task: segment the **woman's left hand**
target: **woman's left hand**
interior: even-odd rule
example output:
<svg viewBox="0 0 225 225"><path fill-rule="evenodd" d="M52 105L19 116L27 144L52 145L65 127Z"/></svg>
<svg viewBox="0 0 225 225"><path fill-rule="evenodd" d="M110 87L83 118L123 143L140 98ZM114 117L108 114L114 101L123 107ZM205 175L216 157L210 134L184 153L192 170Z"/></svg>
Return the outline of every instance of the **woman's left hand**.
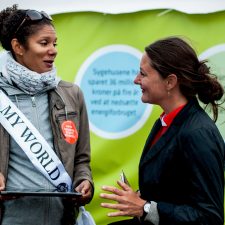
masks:
<svg viewBox="0 0 225 225"><path fill-rule="evenodd" d="M101 206L105 208L115 209L119 211L108 213L108 216L113 217L120 216L124 216L141 217L143 214L143 207L146 202L145 200L141 199L138 193L133 191L128 185L120 181L117 181L118 185L123 189L119 189L115 187L109 186L104 186L103 185L102 190L109 192L111 192L111 194L103 193L100 194L101 199L102 198L116 201L118 203L101 203Z"/></svg>
<svg viewBox="0 0 225 225"><path fill-rule="evenodd" d="M93 194L92 191L93 193L93 188L91 184L88 180L83 180L75 189L75 191L82 193L82 197L79 199L79 203L80 205L84 205L90 202L91 199Z"/></svg>

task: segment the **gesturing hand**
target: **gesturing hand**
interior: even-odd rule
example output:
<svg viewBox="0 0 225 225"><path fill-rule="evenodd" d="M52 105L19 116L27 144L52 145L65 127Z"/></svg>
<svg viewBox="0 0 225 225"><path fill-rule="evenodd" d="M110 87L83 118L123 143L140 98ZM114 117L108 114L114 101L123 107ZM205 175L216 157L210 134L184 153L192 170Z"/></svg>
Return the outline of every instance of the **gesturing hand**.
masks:
<svg viewBox="0 0 225 225"><path fill-rule="evenodd" d="M100 196L102 198L116 201L118 203L101 203L101 206L105 208L115 209L119 211L108 213L108 216L113 217L120 216L124 216L141 217L143 214L143 207L146 201L140 198L139 194L133 191L129 186L124 183L120 181L117 181L118 185L123 189L119 189L115 187L111 186L104 186L103 185L102 190L112 193L101 193Z"/></svg>

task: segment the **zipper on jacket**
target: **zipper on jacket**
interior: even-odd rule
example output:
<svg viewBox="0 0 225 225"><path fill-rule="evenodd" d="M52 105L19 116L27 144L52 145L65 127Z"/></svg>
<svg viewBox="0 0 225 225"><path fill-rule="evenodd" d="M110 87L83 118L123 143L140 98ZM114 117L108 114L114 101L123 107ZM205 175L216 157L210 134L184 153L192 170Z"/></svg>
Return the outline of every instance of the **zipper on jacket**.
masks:
<svg viewBox="0 0 225 225"><path fill-rule="evenodd" d="M31 98L32 103L32 107L36 107L35 97L33 95Z"/></svg>

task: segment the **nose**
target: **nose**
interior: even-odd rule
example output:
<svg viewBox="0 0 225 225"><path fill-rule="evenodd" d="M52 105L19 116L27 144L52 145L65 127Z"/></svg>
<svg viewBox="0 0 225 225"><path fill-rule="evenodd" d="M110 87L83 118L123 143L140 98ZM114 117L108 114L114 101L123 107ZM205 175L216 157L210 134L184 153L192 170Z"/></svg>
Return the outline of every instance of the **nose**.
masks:
<svg viewBox="0 0 225 225"><path fill-rule="evenodd" d="M135 78L134 80L134 84L140 85L141 81L140 77L140 73L138 73Z"/></svg>
<svg viewBox="0 0 225 225"><path fill-rule="evenodd" d="M49 54L53 55L57 55L57 50L55 46L56 45L51 45L51 46L48 51Z"/></svg>

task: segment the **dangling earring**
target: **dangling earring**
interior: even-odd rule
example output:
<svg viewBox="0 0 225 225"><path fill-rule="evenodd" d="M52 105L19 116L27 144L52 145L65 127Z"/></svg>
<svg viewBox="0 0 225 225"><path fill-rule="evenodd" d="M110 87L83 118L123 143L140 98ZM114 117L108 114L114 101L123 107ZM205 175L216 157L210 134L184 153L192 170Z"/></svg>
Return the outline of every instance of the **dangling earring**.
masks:
<svg viewBox="0 0 225 225"><path fill-rule="evenodd" d="M170 91L167 91L168 97L170 96Z"/></svg>

